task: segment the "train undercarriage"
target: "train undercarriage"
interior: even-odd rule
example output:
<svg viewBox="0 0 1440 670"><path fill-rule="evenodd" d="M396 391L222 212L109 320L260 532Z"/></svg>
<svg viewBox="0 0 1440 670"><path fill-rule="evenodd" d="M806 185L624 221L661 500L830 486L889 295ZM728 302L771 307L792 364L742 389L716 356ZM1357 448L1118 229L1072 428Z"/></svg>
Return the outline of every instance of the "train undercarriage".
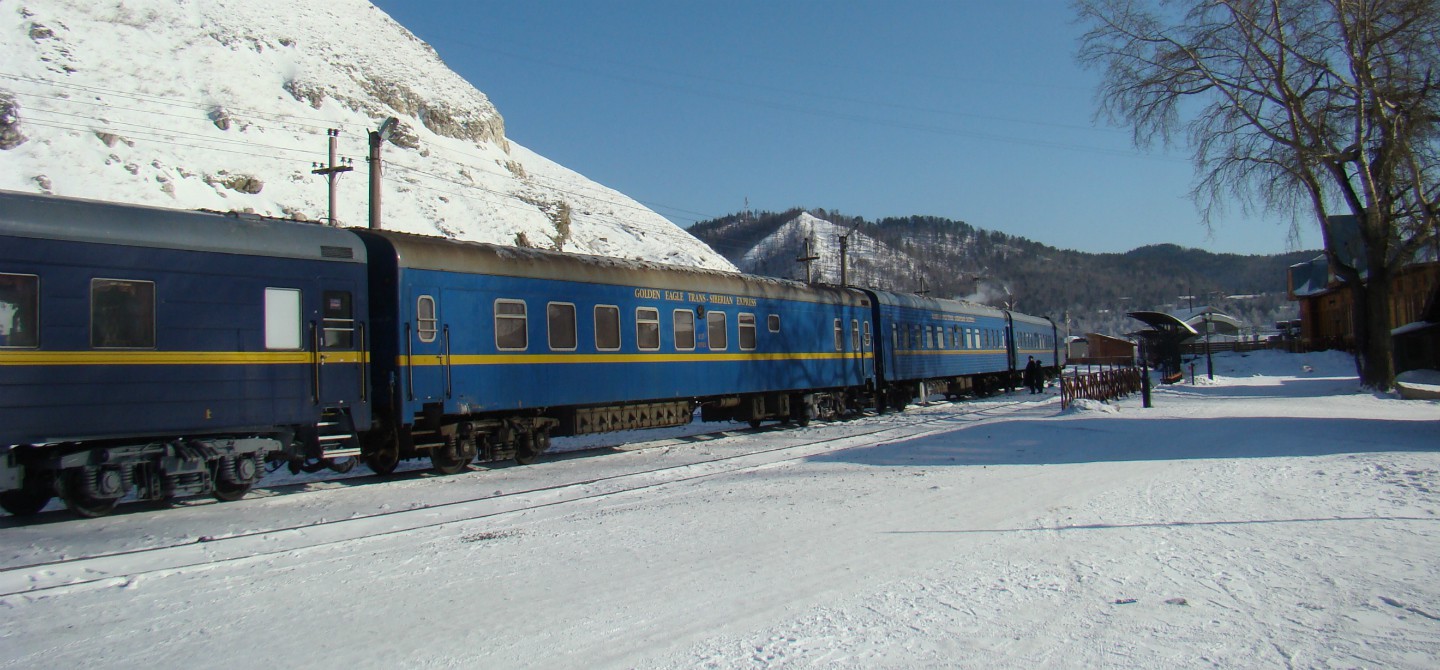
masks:
<svg viewBox="0 0 1440 670"><path fill-rule="evenodd" d="M369 431L357 431L343 410L327 411L320 423L249 435L19 446L0 456L0 507L17 516L35 514L58 496L72 512L84 517L105 516L124 498L161 502L184 496L209 495L223 501L240 499L270 470L287 466L292 472L347 471L362 460L378 475L392 474L402 459L428 458L436 472L454 475L475 462L513 461L530 464L549 448L552 437L677 426L691 423L698 408L702 421L737 421L757 427L768 421L805 426L812 420L835 420L859 415L867 408L899 412L916 399L942 393L947 399L987 395L1015 386L1010 375L998 374L818 391L766 393L487 415L443 415L436 406L414 417L410 424L394 428L382 420Z"/></svg>
<svg viewBox="0 0 1440 670"><path fill-rule="evenodd" d="M121 441L102 444L66 444L17 447L6 454L0 468L0 507L17 516L35 514L55 497L61 498L69 509L82 517L99 517L110 513L121 499L129 495L144 501L166 501L177 497L209 494L222 501L242 498L266 472L266 460L281 449L283 436L247 436L243 437L209 437L146 442Z"/></svg>

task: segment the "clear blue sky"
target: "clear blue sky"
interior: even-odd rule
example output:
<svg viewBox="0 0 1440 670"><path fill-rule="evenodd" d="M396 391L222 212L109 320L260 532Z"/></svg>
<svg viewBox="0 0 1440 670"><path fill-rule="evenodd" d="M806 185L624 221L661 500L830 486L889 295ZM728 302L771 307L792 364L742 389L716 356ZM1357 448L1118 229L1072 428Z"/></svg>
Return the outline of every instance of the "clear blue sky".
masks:
<svg viewBox="0 0 1440 670"><path fill-rule="evenodd" d="M1188 195L1194 176L1187 150L1145 153L1131 147L1129 131L1093 121L1096 72L1079 68L1074 56L1079 35L1068 1L894 0L883 1L691 0L378 0L374 3L435 48L448 65L489 96L505 118L508 137L571 169L637 199L681 225L751 209L778 211L792 207L823 208L868 218L934 214L1067 249L1113 253L1152 243L1172 243L1226 253L1277 253L1290 250L1288 219L1229 207L1208 233ZM1299 248L1317 248L1319 233L1304 226Z"/></svg>

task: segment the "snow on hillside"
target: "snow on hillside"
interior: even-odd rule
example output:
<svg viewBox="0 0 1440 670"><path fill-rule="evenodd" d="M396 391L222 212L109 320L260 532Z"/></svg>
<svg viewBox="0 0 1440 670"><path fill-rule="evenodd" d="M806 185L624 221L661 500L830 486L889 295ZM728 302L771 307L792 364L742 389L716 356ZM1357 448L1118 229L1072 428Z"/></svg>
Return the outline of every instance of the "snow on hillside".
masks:
<svg viewBox="0 0 1440 670"><path fill-rule="evenodd" d="M337 219L341 225L367 225L367 135L391 115L401 122L383 151L385 228L473 240L656 261L734 271L730 263L678 227L633 200L527 150L506 137L503 119L484 94L445 66L435 51L366 0L30 0L0 4L0 188L185 209L200 208L319 220L329 217L327 181L311 169L328 161L327 129L339 128L339 155L353 160L354 171L339 177Z"/></svg>
<svg viewBox="0 0 1440 670"><path fill-rule="evenodd" d="M817 257L810 269L812 280L818 283L840 284L840 238L848 234L850 247L848 277L851 284L876 288L911 290L915 288L894 285L897 277L915 276L913 259L875 239L802 212L745 253L737 264L744 272L805 280L805 266L795 260L805 254L808 239L810 255Z"/></svg>
<svg viewBox="0 0 1440 670"><path fill-rule="evenodd" d="M1021 394L799 428L726 431L543 460L534 466L479 469L451 477L408 476L263 490L233 504L198 501L100 519L15 525L2 518L0 667L172 667L799 668L820 667L1187 668L1191 667L1434 668L1440 652L1440 453L1436 440L1440 404L1361 391L1350 359L1340 354L1217 353L1215 381L1158 387L1148 410L1137 398L1062 413L1056 397ZM173 541L190 563L158 569L135 546ZM110 551L104 571L39 562ZM830 440L845 443L807 457L773 457L781 450ZM919 429L908 437L870 438L867 430ZM720 467L726 458L760 457L753 465ZM291 524L305 527L283 534L247 534ZM353 527L361 537L336 538L339 527ZM252 553L223 559L236 545Z"/></svg>

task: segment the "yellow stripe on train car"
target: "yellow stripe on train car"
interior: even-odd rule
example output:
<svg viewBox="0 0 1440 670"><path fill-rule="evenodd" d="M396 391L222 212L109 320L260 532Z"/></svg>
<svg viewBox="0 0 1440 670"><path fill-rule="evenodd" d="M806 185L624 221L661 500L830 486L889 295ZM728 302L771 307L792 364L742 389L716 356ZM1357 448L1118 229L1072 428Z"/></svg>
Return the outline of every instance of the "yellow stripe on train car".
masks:
<svg viewBox="0 0 1440 670"><path fill-rule="evenodd" d="M952 355L970 356L977 355L995 355L1007 353L1005 349L962 350L942 350L904 350L896 351L894 355L901 356L929 356Z"/></svg>
<svg viewBox="0 0 1440 670"><path fill-rule="evenodd" d="M478 355L470 354L418 354L411 357L399 356L396 362L401 366L413 366L417 367L445 365L447 361L451 365L579 364L608 364L703 362L781 361L812 360L857 360L869 357L869 353L849 352L822 353L781 354L761 353L652 353L622 354L580 354L562 353L528 354L523 353Z"/></svg>
<svg viewBox="0 0 1440 670"><path fill-rule="evenodd" d="M0 366L78 366L101 365L287 365L312 364L316 362L316 354L304 351L260 352L149 351L28 351L0 350ZM367 352L324 351L318 355L325 364L356 364L370 361Z"/></svg>

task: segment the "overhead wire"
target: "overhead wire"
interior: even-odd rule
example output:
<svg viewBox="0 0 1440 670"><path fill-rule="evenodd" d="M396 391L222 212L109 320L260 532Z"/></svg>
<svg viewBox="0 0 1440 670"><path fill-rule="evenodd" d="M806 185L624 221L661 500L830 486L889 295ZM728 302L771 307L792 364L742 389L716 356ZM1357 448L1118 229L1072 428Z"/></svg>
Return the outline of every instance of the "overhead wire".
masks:
<svg viewBox="0 0 1440 670"><path fill-rule="evenodd" d="M288 154L305 151L292 147L261 143L251 139L235 139L158 128L148 125L71 113L32 105L28 110L43 115L53 115L88 121L103 125L124 127L126 135L177 146L195 146L233 154L269 158L273 156L215 146L220 144L267 149ZM515 178L522 183L587 202L643 213L657 214L650 206L684 212L688 210L657 203L641 203L640 207L621 200L608 200L564 186L557 180L540 175L530 175L520 178L489 166L493 161L489 158L427 140L425 147L478 161L464 166L494 175ZM169 107L202 111L215 106L188 101L129 93L112 89L51 81L0 72L1 78L43 85L53 85L114 95L133 101ZM194 116L119 105L16 90L18 95L57 103L74 104L132 113L198 120ZM386 161L386 165L442 181L464 189L474 189L533 205L524 199L475 184L469 184ZM62 130L100 132L104 130L52 119L30 118L26 122ZM305 119L309 118L226 106L227 110L237 114L253 114L266 119ZM431 188L430 190L457 198L468 198L496 206L504 205L489 199L474 197L462 193ZM260 127L264 129L321 137L322 133L288 128ZM295 124L304 127L328 130L341 123L326 120L325 125ZM298 163L314 163L313 158L287 158ZM190 142L166 141L167 136L173 140L188 138Z"/></svg>

